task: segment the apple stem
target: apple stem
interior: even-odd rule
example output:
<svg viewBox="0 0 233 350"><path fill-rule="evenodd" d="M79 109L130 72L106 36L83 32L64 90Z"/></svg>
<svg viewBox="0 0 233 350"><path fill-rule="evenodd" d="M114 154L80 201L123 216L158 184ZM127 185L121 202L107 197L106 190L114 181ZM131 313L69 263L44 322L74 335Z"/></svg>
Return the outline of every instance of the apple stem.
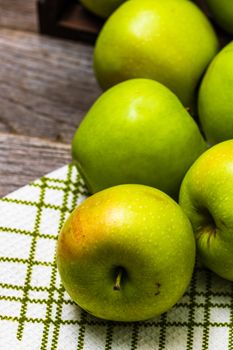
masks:
<svg viewBox="0 0 233 350"><path fill-rule="evenodd" d="M114 287L113 289L117 291L119 291L121 287L121 285L120 287L123 271L124 270L120 267L117 272L117 274L115 282Z"/></svg>

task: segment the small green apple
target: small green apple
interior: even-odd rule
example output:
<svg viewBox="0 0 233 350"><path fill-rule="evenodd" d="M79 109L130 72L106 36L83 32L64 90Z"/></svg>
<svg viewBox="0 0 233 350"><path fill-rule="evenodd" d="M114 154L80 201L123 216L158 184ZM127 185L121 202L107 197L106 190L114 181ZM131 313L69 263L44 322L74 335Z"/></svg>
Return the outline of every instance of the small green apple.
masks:
<svg viewBox="0 0 233 350"><path fill-rule="evenodd" d="M126 0L80 0L80 1L83 5L85 7L90 11L99 16L104 18L110 16L111 13L125 1Z"/></svg>
<svg viewBox="0 0 233 350"><path fill-rule="evenodd" d="M230 33L233 34L233 1L231 0L206 0L206 2L214 18L221 27Z"/></svg>
<svg viewBox="0 0 233 350"><path fill-rule="evenodd" d="M186 0L135 0L125 2L106 22L97 40L94 55L94 65L97 78L101 86L105 89L125 80L133 78L149 78L160 82L168 87L176 94L186 107L192 105L196 87L207 65L217 52L218 44L217 38L211 25L206 17L196 5Z"/></svg>
<svg viewBox="0 0 233 350"><path fill-rule="evenodd" d="M65 288L73 300L84 309L95 316L105 319L119 321L136 321L148 319L157 316L171 308L181 297L189 284L194 266L195 256L195 241L190 222L176 202L159 190L144 185L120 185L100 192L90 197L74 210L66 222L59 236L57 250L57 263L61 278Z"/></svg>
<svg viewBox="0 0 233 350"><path fill-rule="evenodd" d="M214 146L204 153L192 166L187 173L182 184L180 194L180 204L192 223L197 243L197 252L202 262L209 268L222 277L233 281L233 140L229 140Z"/></svg>
<svg viewBox="0 0 233 350"><path fill-rule="evenodd" d="M194 161L207 147L196 124L174 94L161 84L152 80L142 79L134 79L119 84L110 89L100 97L88 112L77 131L73 139L72 148L73 158L91 193L99 191L105 188L120 184L129 183L143 184L158 188L174 197L178 195L179 189L183 176Z"/></svg>
<svg viewBox="0 0 233 350"><path fill-rule="evenodd" d="M204 132L210 144L213 144L233 138L233 42L231 42L216 56L210 65L205 75L200 88L198 102L199 117Z"/></svg>

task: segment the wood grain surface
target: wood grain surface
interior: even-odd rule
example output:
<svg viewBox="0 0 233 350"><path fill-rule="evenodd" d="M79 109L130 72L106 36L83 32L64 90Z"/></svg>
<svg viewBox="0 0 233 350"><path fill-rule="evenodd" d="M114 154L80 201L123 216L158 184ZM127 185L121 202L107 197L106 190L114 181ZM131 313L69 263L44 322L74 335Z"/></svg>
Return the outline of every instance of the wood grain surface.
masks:
<svg viewBox="0 0 233 350"><path fill-rule="evenodd" d="M4 29L0 29L0 131L9 132L16 134L40 137L69 144L73 134L81 119L93 102L101 92L97 85L92 68L92 47L83 44L67 42L60 40L44 37L40 37L34 34Z"/></svg>
<svg viewBox="0 0 233 350"><path fill-rule="evenodd" d="M36 33L37 28L36 23L35 0L0 0L0 197L57 168L68 163L71 159L70 154L70 143L73 135L83 116L96 98L101 92L95 80L92 67L92 47L84 44L55 39L41 36Z"/></svg>
<svg viewBox="0 0 233 350"><path fill-rule="evenodd" d="M36 0L0 0L0 27L11 28L23 30L37 31L37 22L36 9L35 11L36 5Z"/></svg>
<svg viewBox="0 0 233 350"><path fill-rule="evenodd" d="M70 146L37 138L0 133L0 192L2 196L30 182L36 178L41 176L57 168L67 164L71 161L70 150Z"/></svg>

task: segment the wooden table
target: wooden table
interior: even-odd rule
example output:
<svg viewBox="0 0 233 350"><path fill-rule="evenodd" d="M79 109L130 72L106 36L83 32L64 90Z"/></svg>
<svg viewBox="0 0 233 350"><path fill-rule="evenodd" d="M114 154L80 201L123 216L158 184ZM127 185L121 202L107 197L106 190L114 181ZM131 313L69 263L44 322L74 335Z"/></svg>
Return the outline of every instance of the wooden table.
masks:
<svg viewBox="0 0 233 350"><path fill-rule="evenodd" d="M71 161L70 150L70 145L72 137L83 116L93 102L101 92L95 80L92 68L92 58L93 48L85 44L59 40L41 36L37 34L37 24L35 4L35 0L0 0L0 197L55 169L66 164Z"/></svg>

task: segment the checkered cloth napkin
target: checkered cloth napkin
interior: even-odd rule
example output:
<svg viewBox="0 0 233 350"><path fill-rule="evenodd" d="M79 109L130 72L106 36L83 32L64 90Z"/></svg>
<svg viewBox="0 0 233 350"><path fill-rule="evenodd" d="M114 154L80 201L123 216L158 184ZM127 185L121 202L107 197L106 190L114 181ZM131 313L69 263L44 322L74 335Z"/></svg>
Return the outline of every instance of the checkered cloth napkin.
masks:
<svg viewBox="0 0 233 350"><path fill-rule="evenodd" d="M69 350L111 350L133 350L137 349L146 350L154 349L177 350L189 349L202 350L216 350L233 349L233 284L223 280L201 267L196 268L189 288L181 300L174 306L172 310L160 317L145 322L133 323L122 323L110 322L94 318L74 304L66 293L60 281L56 266L55 257L57 235L69 213L85 198L86 190L79 175L74 166L68 165L38 180L0 200L0 350L46 350L50 349Z"/></svg>

